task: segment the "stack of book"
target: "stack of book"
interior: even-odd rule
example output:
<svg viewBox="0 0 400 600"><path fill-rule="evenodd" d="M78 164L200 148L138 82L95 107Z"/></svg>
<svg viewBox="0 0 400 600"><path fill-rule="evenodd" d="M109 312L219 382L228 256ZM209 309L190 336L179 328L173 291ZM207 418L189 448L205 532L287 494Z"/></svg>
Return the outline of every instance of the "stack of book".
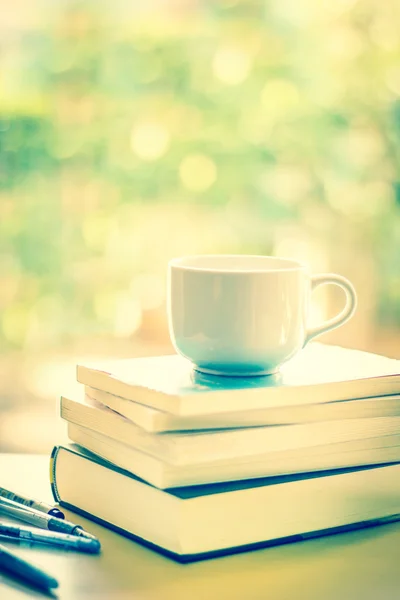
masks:
<svg viewBox="0 0 400 600"><path fill-rule="evenodd" d="M54 496L60 503L161 550L181 561L329 533L400 518L400 361L360 351L312 343L283 367L277 375L247 378L210 376L195 371L189 363L177 355L112 361L105 364L79 364L76 377L82 385L82 399L61 398L61 416L68 424L69 445L55 447L52 456L52 485Z"/></svg>

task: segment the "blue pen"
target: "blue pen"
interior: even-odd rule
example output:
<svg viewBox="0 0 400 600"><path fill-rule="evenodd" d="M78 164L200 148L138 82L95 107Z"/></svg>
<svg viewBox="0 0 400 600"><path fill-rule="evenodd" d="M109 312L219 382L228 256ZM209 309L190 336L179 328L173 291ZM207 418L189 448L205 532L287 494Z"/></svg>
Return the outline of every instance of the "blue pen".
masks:
<svg viewBox="0 0 400 600"><path fill-rule="evenodd" d="M29 527L12 525L0 521L0 535L10 539L14 539L48 544L60 547L66 549L75 550L90 553L100 553L100 544L98 540L45 530Z"/></svg>
<svg viewBox="0 0 400 600"><path fill-rule="evenodd" d="M2 545L0 545L0 570L7 572L19 579L22 579L29 583L46 590L58 587L58 581L54 578L35 566L22 559Z"/></svg>

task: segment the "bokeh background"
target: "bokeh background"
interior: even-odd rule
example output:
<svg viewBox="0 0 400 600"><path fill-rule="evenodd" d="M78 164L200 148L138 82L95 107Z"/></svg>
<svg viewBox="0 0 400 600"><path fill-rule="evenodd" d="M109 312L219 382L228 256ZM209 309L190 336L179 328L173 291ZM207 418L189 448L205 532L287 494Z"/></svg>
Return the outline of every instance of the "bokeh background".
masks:
<svg viewBox="0 0 400 600"><path fill-rule="evenodd" d="M58 396L79 393L75 380L75 363L85 358L171 353L165 314L165 280L167 261L177 255L211 252L273 254L308 261L314 272L337 271L353 280L359 295L359 311L350 324L324 337L325 341L400 357L400 2L393 0L97 0L77 2L65 0L0 0L0 450L47 452L63 433L57 410ZM317 321L334 313L344 299L329 287L315 294L312 318Z"/></svg>

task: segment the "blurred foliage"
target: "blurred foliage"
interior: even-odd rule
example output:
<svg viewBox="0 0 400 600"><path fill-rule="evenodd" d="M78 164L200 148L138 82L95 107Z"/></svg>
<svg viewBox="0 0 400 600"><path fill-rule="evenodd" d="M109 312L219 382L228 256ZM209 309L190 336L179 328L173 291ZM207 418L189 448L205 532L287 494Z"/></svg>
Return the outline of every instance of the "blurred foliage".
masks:
<svg viewBox="0 0 400 600"><path fill-rule="evenodd" d="M41 2L42 12L16 9L6 5L10 22L1 24L0 58L0 338L2 347L22 347L58 341L78 334L105 331L125 335L136 331L143 311L162 305L166 260L177 254L212 251L268 253L283 251L287 235L313 241L311 247L329 258L343 243L353 263L363 251L372 255L376 280L376 321L400 324L400 4L395 0L334 0L183 0L132 2L125 0L51 3Z"/></svg>

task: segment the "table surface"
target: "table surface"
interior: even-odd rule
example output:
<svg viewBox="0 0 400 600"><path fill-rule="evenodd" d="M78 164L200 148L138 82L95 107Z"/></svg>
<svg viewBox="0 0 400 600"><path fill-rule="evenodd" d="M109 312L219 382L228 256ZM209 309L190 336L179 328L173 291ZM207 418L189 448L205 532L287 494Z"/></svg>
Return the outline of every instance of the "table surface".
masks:
<svg viewBox="0 0 400 600"><path fill-rule="evenodd" d="M251 552L184 565L179 564L118 534L66 510L69 519L82 525L99 538L102 544L102 555L93 556L35 546L29 547L13 543L6 544L21 556L37 564L55 576L61 582L57 596L61 600L182 600L266 599L277 600L338 600L395 600L400 598L400 523L393 524ZM46 456L2 454L0 458L0 482L2 486L35 498L51 501L48 473L49 460ZM45 598L43 594L30 589L0 574L0 599L5 600L21 600L25 598Z"/></svg>

